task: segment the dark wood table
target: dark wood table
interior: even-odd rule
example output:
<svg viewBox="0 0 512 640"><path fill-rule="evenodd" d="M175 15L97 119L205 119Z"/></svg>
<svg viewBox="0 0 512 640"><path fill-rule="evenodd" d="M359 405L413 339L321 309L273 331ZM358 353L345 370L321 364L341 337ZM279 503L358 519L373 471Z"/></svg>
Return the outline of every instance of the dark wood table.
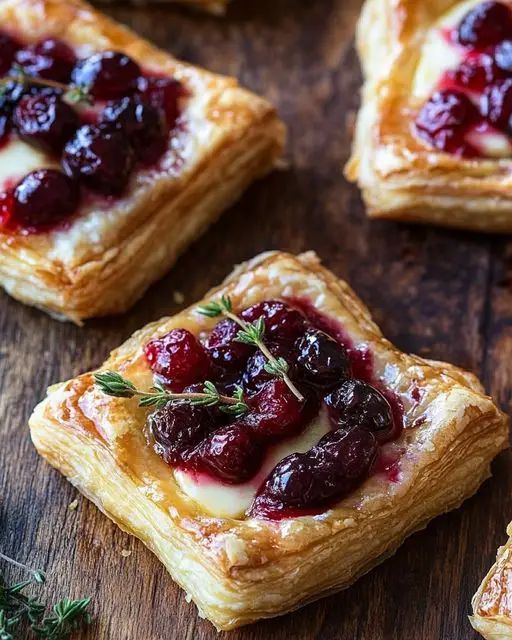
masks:
<svg viewBox="0 0 512 640"><path fill-rule="evenodd" d="M510 409L512 358L512 244L505 238L367 221L357 188L346 183L341 171L348 154L361 77L352 43L361 0L236 0L226 19L217 19L171 8L115 8L108 12L179 57L240 78L242 83L276 101L290 129L289 167L254 185L206 236L189 249L169 276L159 283L125 316L88 323L83 329L57 322L1 294L0 316L0 550L49 572L48 599L92 594L96 622L84 637L100 640L204 640L218 637L209 623L201 620L160 564L142 544L120 531L35 454L29 438L26 419L48 385L99 365L110 351L143 324L179 310L172 293L182 291L188 305L229 273L233 265L266 249L316 250L330 270L347 279L372 310L384 333L402 349L456 363L477 373L504 409ZM505 526L512 517L512 468L510 452L495 461L493 478L459 510L435 520L426 530L411 537L397 554L345 592L306 607L293 615L257 624L228 636L234 640L410 640L464 640L476 638L467 620L472 595L505 538ZM78 496L78 508L72 512L67 506Z"/></svg>

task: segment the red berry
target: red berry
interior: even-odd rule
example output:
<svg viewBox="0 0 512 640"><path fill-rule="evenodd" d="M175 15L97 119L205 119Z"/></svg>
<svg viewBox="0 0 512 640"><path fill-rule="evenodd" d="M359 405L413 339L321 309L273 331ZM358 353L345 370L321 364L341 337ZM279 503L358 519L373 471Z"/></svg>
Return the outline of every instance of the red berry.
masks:
<svg viewBox="0 0 512 640"><path fill-rule="evenodd" d="M512 14L508 6L504 3L493 1L488 1L480 4L467 13L459 25L457 35L458 42L463 46L474 47L481 49L495 45L506 38L512 36Z"/></svg>
<svg viewBox="0 0 512 640"><path fill-rule="evenodd" d="M165 114L167 129L170 130L175 127L180 113L180 98L186 94L184 88L176 79L165 77L156 77L151 76L139 78L138 85L138 90L143 100L161 111Z"/></svg>
<svg viewBox="0 0 512 640"><path fill-rule="evenodd" d="M267 371L268 361L267 357L258 349L249 359L243 374L242 382L245 389L249 394L257 393L268 381L272 380L275 376ZM276 358L283 358L289 366L288 375L294 379L296 369L295 365L297 357L297 351L293 343L285 342L267 342L266 346L272 355Z"/></svg>
<svg viewBox="0 0 512 640"><path fill-rule="evenodd" d="M144 348L146 358L153 372L161 377L173 390L178 391L189 385L206 380L209 368L208 360L202 346L192 333L184 329L173 329L162 337L150 341Z"/></svg>
<svg viewBox="0 0 512 640"><path fill-rule="evenodd" d="M275 378L263 386L260 392L250 399L251 413L243 418L243 422L249 426L258 436L267 439L280 438L293 435L304 426L303 415L306 401L301 401L296 397L283 380Z"/></svg>
<svg viewBox="0 0 512 640"><path fill-rule="evenodd" d="M482 113L487 120L494 126L507 132L512 130L512 79L509 79L492 85L487 88L482 99Z"/></svg>
<svg viewBox="0 0 512 640"><path fill-rule="evenodd" d="M232 319L226 318L217 323L217 324L207 338L205 345L208 356L212 364L215 378L222 379L233 377L238 378L245 366L250 355L254 350L253 348L236 340L240 328Z"/></svg>
<svg viewBox="0 0 512 640"><path fill-rule="evenodd" d="M269 340L280 341L282 340L293 341L303 333L307 325L305 317L300 311L279 300L272 300L259 303L248 308L242 312L241 317L248 322L253 322L263 316L265 323L265 335Z"/></svg>
<svg viewBox="0 0 512 640"><path fill-rule="evenodd" d="M49 38L23 48L16 53L16 62L24 68L25 72L29 75L57 81L65 83L69 82L71 72L76 60L73 50L67 45L61 41Z"/></svg>
<svg viewBox="0 0 512 640"><path fill-rule="evenodd" d="M109 99L126 96L135 90L141 73L139 65L126 55L115 51L105 51L91 56L78 62L72 71L72 83L78 86L87 87L94 97L101 99Z"/></svg>
<svg viewBox="0 0 512 640"><path fill-rule="evenodd" d="M298 357L297 362L299 371L304 381L313 386L325 389L331 388L351 376L351 364L346 349L329 335L317 329L308 329L298 344Z"/></svg>

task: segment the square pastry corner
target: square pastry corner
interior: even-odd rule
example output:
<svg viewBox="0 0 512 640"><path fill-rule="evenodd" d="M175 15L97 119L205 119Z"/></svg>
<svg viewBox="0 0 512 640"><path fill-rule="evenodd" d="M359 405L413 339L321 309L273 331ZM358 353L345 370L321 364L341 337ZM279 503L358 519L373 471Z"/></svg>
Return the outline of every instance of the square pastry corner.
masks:
<svg viewBox="0 0 512 640"><path fill-rule="evenodd" d="M453 366L402 353L383 337L368 311L347 284L322 267L315 254L292 255L271 251L237 267L221 286L209 292L204 300L176 315L146 326L113 353L100 370L52 387L30 420L31 435L38 452L123 529L141 539L161 560L175 581L189 594L201 613L222 631L288 612L313 600L350 586L356 579L396 551L406 537L473 494L490 472L490 460L507 445L507 420L472 375ZM243 396L251 411L200 442L187 459L189 467L176 464L177 438L171 435L176 423L160 419L184 408L172 403L160 409L140 407L135 398L109 396L98 384L98 374L120 375L133 389L149 391L167 365L155 350L187 332L199 339L218 365L221 337L229 334L229 321L205 316L203 310L228 303L231 313L255 322L262 312L269 346L280 332L306 331L297 356L298 367L316 362L303 357L311 345L347 354L350 364L343 382L333 392L332 369L321 371L324 399L317 405L309 387L301 386L309 412L299 430L280 439L264 440L290 422L269 421L262 432L257 412L271 411L262 394L279 388L288 417L293 399L281 378L267 377L262 389L253 396L248 390L257 377L244 378ZM216 455L227 442L227 429L238 428L234 445L250 447L254 437L263 438L265 458L257 448L244 458L249 466L262 459L246 478L238 461L245 451L239 448L219 478L219 465L202 476L192 464L199 450L202 465L213 449L201 447L222 432ZM358 423L345 400L355 389L364 394L358 398L367 421ZM366 431L372 419L385 416L387 433ZM283 470L298 479L299 492L285 483ZM307 481L308 491L301 492L300 475L306 467ZM347 442L352 452L346 460L341 453ZM244 480L236 483L226 469ZM253 359L245 371L255 373ZM348 459L360 461L351 468Z"/></svg>
<svg viewBox="0 0 512 640"><path fill-rule="evenodd" d="M357 47L363 71L364 84L351 157L346 167L346 176L359 185L370 217L435 224L484 232L512 232L512 139L508 121L511 114L505 112L506 90L512 82L512 65L506 66L503 60L503 42L512 38L512 5L508 2L484 2L480 0L366 0L357 29Z"/></svg>
<svg viewBox="0 0 512 640"><path fill-rule="evenodd" d="M48 134L30 129L34 109L13 101L10 109L15 125L6 130L2 121L0 159L0 285L21 302L42 308L58 318L79 322L86 318L122 312L129 308L155 280L163 276L186 248L236 200L250 183L270 171L275 165L284 147L285 129L271 103L238 86L236 79L214 74L179 61L80 0L6 0L0 4L0 67L16 77L1 108L21 83L33 93L50 92L41 73L56 85L59 124ZM77 90L88 90L89 106L80 100ZM38 189L47 196L33 196ZM41 109L48 114L48 104Z"/></svg>

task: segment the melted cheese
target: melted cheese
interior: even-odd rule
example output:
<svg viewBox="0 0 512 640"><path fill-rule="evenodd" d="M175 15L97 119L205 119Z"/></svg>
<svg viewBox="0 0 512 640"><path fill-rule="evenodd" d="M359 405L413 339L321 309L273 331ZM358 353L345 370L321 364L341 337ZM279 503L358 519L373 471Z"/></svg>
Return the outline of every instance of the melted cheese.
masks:
<svg viewBox="0 0 512 640"><path fill-rule="evenodd" d="M331 428L326 412L322 410L317 418L310 423L298 436L286 440L272 448L269 452L259 473L249 482L239 485L228 485L208 476L187 471L179 470L174 471L175 478L183 492L200 505L207 512L216 517L228 517L235 518L242 517L250 506L261 484L279 461L293 453L305 452L318 443L322 436L329 432Z"/></svg>
<svg viewBox="0 0 512 640"><path fill-rule="evenodd" d="M29 173L37 169L58 167L58 164L51 160L43 153L14 137L7 145L1 148L0 153L0 189L3 189L16 183Z"/></svg>

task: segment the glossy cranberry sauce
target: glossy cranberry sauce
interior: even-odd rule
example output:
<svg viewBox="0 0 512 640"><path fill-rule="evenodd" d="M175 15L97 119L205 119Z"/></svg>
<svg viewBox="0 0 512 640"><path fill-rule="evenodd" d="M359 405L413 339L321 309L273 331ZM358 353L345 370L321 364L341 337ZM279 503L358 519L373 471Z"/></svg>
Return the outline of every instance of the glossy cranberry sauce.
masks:
<svg viewBox="0 0 512 640"><path fill-rule="evenodd" d="M156 167L169 146L169 135L176 128L180 113L180 100L186 95L182 85L173 78L157 76L143 71L137 63L125 54L114 51L104 51L79 60L71 48L59 40L48 38L32 44L25 44L6 33L0 32L0 72L2 79L0 98L0 152L15 136L47 156L49 167L32 171L17 183L0 185L0 225L3 231L26 234L43 232L65 225L78 210L84 198L115 198L123 195L134 172L141 168ZM87 95L87 105L71 98L80 92Z"/></svg>
<svg viewBox="0 0 512 640"><path fill-rule="evenodd" d="M418 115L415 124L416 133L435 148L458 156L471 158L487 155L484 148L478 142L481 136L496 133L506 136L512 144L512 7L503 2L487 1L476 6L465 15L455 29L443 34L446 40L463 56L459 66L444 73L435 92L423 106Z"/></svg>
<svg viewBox="0 0 512 640"><path fill-rule="evenodd" d="M403 408L397 396L374 379L372 357L368 349L356 349L338 324L325 317L304 300L268 300L243 310L238 316L250 324L264 318L264 344L275 357L284 359L288 365L288 375L304 399L300 401L284 380L266 370L266 356L257 347L237 341L239 326L230 318L221 319L209 334L198 339L185 329L175 329L145 345L146 359L156 379L174 392L201 392L205 380L213 381L220 393L230 395L240 387L249 410L237 419L229 416L218 407L193 406L183 401L172 401L148 417L149 440L159 456L170 465L210 476L226 484L243 484L257 475L267 454L276 444L301 433L321 411L328 416L331 430L307 452L291 454L279 462L262 482L248 516L274 519L321 512L350 493L372 474L380 470L377 463L381 445L397 438L403 427Z"/></svg>

